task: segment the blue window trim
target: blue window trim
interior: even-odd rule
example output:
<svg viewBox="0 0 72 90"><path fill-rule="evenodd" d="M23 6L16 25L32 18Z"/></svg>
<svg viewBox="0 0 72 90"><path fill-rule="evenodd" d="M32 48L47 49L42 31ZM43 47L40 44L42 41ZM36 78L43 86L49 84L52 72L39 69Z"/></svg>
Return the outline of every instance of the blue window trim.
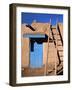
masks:
<svg viewBox="0 0 72 90"><path fill-rule="evenodd" d="M26 38L45 38L45 35L43 34L23 34L23 37Z"/></svg>

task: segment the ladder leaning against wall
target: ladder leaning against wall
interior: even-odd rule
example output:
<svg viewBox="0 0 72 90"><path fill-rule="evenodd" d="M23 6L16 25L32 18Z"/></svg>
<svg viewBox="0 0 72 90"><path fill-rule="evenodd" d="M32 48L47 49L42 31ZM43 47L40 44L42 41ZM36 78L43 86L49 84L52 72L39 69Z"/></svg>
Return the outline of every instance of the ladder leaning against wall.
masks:
<svg viewBox="0 0 72 90"><path fill-rule="evenodd" d="M48 55L47 53L48 57L47 55L46 68L45 69L46 75L57 75L61 73L62 71L63 73L63 36L62 38L63 33L62 35L63 31L60 27L61 24L57 22L56 21L56 26L52 26L51 23L51 19L50 21L50 26L51 24L49 32L49 37L50 37L52 38L48 38ZM50 61L52 61L53 64L51 65ZM52 50L52 48L53 48L53 49Z"/></svg>

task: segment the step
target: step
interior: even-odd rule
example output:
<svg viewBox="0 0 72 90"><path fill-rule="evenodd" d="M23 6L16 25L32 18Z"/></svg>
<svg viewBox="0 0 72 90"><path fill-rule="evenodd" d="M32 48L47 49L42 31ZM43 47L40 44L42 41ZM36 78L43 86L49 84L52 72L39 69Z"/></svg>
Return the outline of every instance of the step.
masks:
<svg viewBox="0 0 72 90"><path fill-rule="evenodd" d="M50 45L48 46L53 47L54 46L54 42L48 44Z"/></svg>
<svg viewBox="0 0 72 90"><path fill-rule="evenodd" d="M63 61L63 57L60 57L60 60Z"/></svg>
<svg viewBox="0 0 72 90"><path fill-rule="evenodd" d="M22 71L22 76L39 76L44 75L44 73L45 67L39 68L31 68L27 67L23 69L25 70Z"/></svg>
<svg viewBox="0 0 72 90"><path fill-rule="evenodd" d="M61 41L61 39L57 39L57 41Z"/></svg>
<svg viewBox="0 0 72 90"><path fill-rule="evenodd" d="M54 36L60 36L60 34L58 33L53 33Z"/></svg>
<svg viewBox="0 0 72 90"><path fill-rule="evenodd" d="M60 55L60 57L63 57L63 55Z"/></svg>
<svg viewBox="0 0 72 90"><path fill-rule="evenodd" d="M57 75L63 75L63 68L59 71L57 71Z"/></svg>
<svg viewBox="0 0 72 90"><path fill-rule="evenodd" d="M62 46L62 44L58 44L57 46Z"/></svg>
<svg viewBox="0 0 72 90"><path fill-rule="evenodd" d="M59 52L63 52L63 50L58 50Z"/></svg>
<svg viewBox="0 0 72 90"><path fill-rule="evenodd" d="M60 38L60 35L57 35L57 38Z"/></svg>
<svg viewBox="0 0 72 90"><path fill-rule="evenodd" d="M57 38L57 43L62 43L60 39L59 41Z"/></svg>
<svg viewBox="0 0 72 90"><path fill-rule="evenodd" d="M63 50L63 46L58 46L57 49L59 50Z"/></svg>
<svg viewBox="0 0 72 90"><path fill-rule="evenodd" d="M63 62L61 62L61 63L57 68L57 75L60 71L61 73L61 69L63 72Z"/></svg>
<svg viewBox="0 0 72 90"><path fill-rule="evenodd" d="M49 40L49 43L53 43L53 40Z"/></svg>

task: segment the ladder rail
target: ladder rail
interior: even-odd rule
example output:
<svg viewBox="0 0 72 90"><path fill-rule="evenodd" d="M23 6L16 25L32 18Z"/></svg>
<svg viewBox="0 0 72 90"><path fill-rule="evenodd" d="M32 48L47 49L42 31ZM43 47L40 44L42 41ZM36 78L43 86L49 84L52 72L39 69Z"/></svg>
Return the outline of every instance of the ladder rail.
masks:
<svg viewBox="0 0 72 90"><path fill-rule="evenodd" d="M47 68L48 70L48 59L49 47L49 40L50 34L50 30L49 28L49 33L47 45L47 56L45 68L45 73L43 74L47 75L48 73ZM51 20L50 21L51 23Z"/></svg>
<svg viewBox="0 0 72 90"><path fill-rule="evenodd" d="M55 63L55 74L56 76L57 67L56 67L57 55L57 20L56 23L56 54L55 58L56 56Z"/></svg>
<svg viewBox="0 0 72 90"><path fill-rule="evenodd" d="M55 39L54 34L52 30L52 26L51 28L51 32L53 40L53 41L57 52L57 45L56 47L57 39L56 41L57 37L57 32L55 33L56 37ZM56 63L57 57L56 55L55 64L55 76L56 74ZM57 56L57 53L56 54Z"/></svg>
<svg viewBox="0 0 72 90"><path fill-rule="evenodd" d="M62 45L63 47L63 40L60 30L59 26L57 24L57 28L61 39Z"/></svg>
<svg viewBox="0 0 72 90"><path fill-rule="evenodd" d="M47 48L47 58L45 68L45 75L49 74L48 73L48 61L49 49L49 40L51 28L51 17L50 19L50 27L48 37Z"/></svg>

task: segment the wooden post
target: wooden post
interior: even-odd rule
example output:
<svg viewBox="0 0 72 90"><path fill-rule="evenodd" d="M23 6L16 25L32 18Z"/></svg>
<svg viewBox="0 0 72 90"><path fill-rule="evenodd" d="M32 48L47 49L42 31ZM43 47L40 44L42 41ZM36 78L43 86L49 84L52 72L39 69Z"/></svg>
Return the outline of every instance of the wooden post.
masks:
<svg viewBox="0 0 72 90"><path fill-rule="evenodd" d="M56 76L57 68L57 58L58 60L57 55L57 49L58 51L57 46L57 36L58 32L57 28L58 18L56 21L56 54L55 65L55 74Z"/></svg>
<svg viewBox="0 0 72 90"><path fill-rule="evenodd" d="M45 70L44 75L47 75L48 73L48 60L49 48L49 36L48 37L47 48L47 57L45 65ZM50 36L50 32L51 26L48 32L49 32L49 34ZM50 19L50 26L51 24L51 17Z"/></svg>

